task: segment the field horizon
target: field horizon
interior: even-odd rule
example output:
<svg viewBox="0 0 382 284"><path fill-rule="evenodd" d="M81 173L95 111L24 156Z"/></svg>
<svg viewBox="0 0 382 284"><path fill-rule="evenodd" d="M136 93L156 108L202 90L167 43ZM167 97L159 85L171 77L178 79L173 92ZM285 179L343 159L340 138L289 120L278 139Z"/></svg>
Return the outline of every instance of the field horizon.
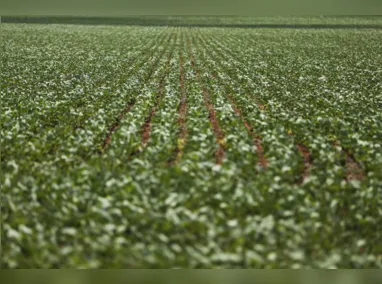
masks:
<svg viewBox="0 0 382 284"><path fill-rule="evenodd" d="M253 16L231 15L137 15L115 16L72 16L68 15L44 16L33 16L19 15L17 16L2 16L1 18L3 23L29 23L52 24L103 25L123 25L158 26L185 26L216 27L271 28L373 28L382 28L382 15L325 15L311 16L307 15L303 16Z"/></svg>

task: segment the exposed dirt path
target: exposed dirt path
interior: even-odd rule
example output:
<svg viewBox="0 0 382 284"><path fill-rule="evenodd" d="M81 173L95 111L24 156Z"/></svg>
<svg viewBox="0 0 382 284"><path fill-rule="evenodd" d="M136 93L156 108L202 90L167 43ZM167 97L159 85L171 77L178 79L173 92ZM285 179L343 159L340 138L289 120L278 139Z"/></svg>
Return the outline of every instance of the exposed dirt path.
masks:
<svg viewBox="0 0 382 284"><path fill-rule="evenodd" d="M103 154L106 149L111 142L112 136L120 126L122 120L129 111L134 107L135 103L135 99L133 97L129 102L124 108L119 115L116 120L113 124L109 129L107 133L106 137L101 145L101 149L98 154ZM147 81L151 78L156 66L157 66L160 59L163 56L164 52L162 52L162 53L151 67L149 72L146 78ZM169 42L171 38L171 37L166 41Z"/></svg>
<svg viewBox="0 0 382 284"><path fill-rule="evenodd" d="M202 87L202 89L205 105L209 113L209 114L208 118L212 126L213 130L218 146L217 151L216 149L215 155L216 163L220 165L221 164L223 163L223 160L225 156L225 136L222 130L219 125L215 109L208 92L204 87L200 74L200 73L195 64L195 62L194 58L190 53L191 64L196 74L198 82L199 82Z"/></svg>
<svg viewBox="0 0 382 284"><path fill-rule="evenodd" d="M172 56L172 52L171 52L168 58L163 76L162 76L159 84L158 93L155 100L154 104L144 123L141 128L141 134L142 132L141 141L141 146L134 152L130 155L130 158L142 152L150 138L152 129L152 124L151 122L158 108L162 101L164 93L165 85L165 79L169 72L170 61Z"/></svg>
<svg viewBox="0 0 382 284"><path fill-rule="evenodd" d="M356 160L354 156L349 150L345 148L340 145L339 141L335 140L333 143L334 146L340 147L341 151L345 156L345 180L348 182L352 180L357 180L362 181L365 177L366 176L365 172L361 166Z"/></svg>
<svg viewBox="0 0 382 284"><path fill-rule="evenodd" d="M230 95L227 95L227 98L231 105L234 111L241 119L249 134L253 140L253 142L255 145L257 150L258 164L263 168L267 168L268 164L268 162L264 154L264 152L261 141L261 137L258 136L254 134L253 127L246 121L241 112L237 107L235 102Z"/></svg>
<svg viewBox="0 0 382 284"><path fill-rule="evenodd" d="M349 150L341 146L340 145L342 153L345 155L345 164L346 176L345 178L347 182L351 181L352 180L357 180L362 181L365 177L365 173L360 164L358 163L353 155ZM337 142L336 140L334 145L339 146L338 140Z"/></svg>
<svg viewBox="0 0 382 284"><path fill-rule="evenodd" d="M303 184L303 183L308 177L313 166L313 159L310 152L309 148L305 145L301 143L297 143L296 147L298 151L303 158L304 162L304 166L300 174L300 177L296 184ZM256 103L258 107L261 111L266 111L266 107L262 104L257 102ZM294 133L290 133L291 136L294 136Z"/></svg>
<svg viewBox="0 0 382 284"><path fill-rule="evenodd" d="M187 133L188 135L186 122L187 108L187 95L185 87L185 79L183 67L183 59L180 54L179 68L180 74L180 79L181 97L178 109L178 113L179 117L178 116L179 131L178 136L177 145L172 155L172 156L168 162L169 165L173 165L179 162L183 154L183 149L187 139Z"/></svg>
<svg viewBox="0 0 382 284"><path fill-rule="evenodd" d="M360 165L356 160L354 156L346 149L343 149L344 154L345 152L346 158L346 179L347 181L356 180L362 181L365 177L365 173L361 166Z"/></svg>
<svg viewBox="0 0 382 284"><path fill-rule="evenodd" d="M310 151L308 147L302 143L298 143L297 142L296 147L299 153L303 158L304 166L301 172L300 171L300 176L296 183L300 185L304 183L305 180L309 177L311 169L313 166L313 158ZM296 136L291 131L290 129L287 133L291 136Z"/></svg>
<svg viewBox="0 0 382 284"><path fill-rule="evenodd" d="M100 154L102 154L111 142L111 139L114 132L120 127L121 123L121 122L124 117L131 109L134 106L135 102L134 100L133 100L128 103L119 115L115 122L114 123L108 130L106 137L103 142L101 146L101 149Z"/></svg>
<svg viewBox="0 0 382 284"><path fill-rule="evenodd" d="M257 103L257 107L258 106L260 110L265 111L265 106L260 103Z"/></svg>
<svg viewBox="0 0 382 284"><path fill-rule="evenodd" d="M302 184L308 177L310 173L310 171L313 165L313 159L311 155L308 147L303 144L299 143L297 144L297 148L304 160L304 167L301 173L301 176L298 182L298 184Z"/></svg>

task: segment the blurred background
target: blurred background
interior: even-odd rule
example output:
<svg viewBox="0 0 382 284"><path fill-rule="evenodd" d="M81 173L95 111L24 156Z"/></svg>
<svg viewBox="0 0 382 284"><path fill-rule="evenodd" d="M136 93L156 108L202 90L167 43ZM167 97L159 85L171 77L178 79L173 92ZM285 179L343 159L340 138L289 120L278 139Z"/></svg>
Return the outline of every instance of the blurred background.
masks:
<svg viewBox="0 0 382 284"><path fill-rule="evenodd" d="M0 15L46 15L111 16L142 15L237 15L260 16L285 15L377 15L382 13L382 0L268 0L195 0L191 1L185 0L68 0L64 1L60 0L2 0L0 7Z"/></svg>

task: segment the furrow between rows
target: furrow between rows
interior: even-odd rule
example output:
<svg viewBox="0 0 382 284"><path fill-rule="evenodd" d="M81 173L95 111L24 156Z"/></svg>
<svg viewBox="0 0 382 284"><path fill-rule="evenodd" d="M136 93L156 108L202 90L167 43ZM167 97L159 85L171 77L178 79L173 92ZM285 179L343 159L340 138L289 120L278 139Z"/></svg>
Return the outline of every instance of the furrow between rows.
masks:
<svg viewBox="0 0 382 284"><path fill-rule="evenodd" d="M131 99L126 105L116 119L112 126L110 127L105 139L102 144L100 153L102 154L110 144L112 139L113 134L120 128L122 119L123 119L128 112L132 110L136 103L136 99L135 98L131 98ZM161 57L162 57L165 52L165 48L157 58L154 63L149 69L147 75L143 77L143 82L145 82L149 81L152 77L156 68L157 68L159 62ZM167 43L169 43L171 39L171 37L167 38Z"/></svg>
<svg viewBox="0 0 382 284"><path fill-rule="evenodd" d="M249 135L253 138L253 142L255 145L257 150L258 164L263 168L267 168L268 164L268 161L264 154L264 150L261 143L262 138L254 133L253 128L249 123L243 116L241 112L238 108L236 104L230 95L227 95L227 98L236 114L239 116L247 130Z"/></svg>
<svg viewBox="0 0 382 284"><path fill-rule="evenodd" d="M225 137L224 133L220 127L217 117L215 109L210 97L209 93L203 85L200 74L200 70L196 67L195 60L192 54L189 54L190 58L192 67L196 74L197 79L202 88L205 106L209 112L209 116L208 118L211 124L216 140L218 147L215 153L216 164L222 164L225 157ZM189 45L189 41L188 44Z"/></svg>
<svg viewBox="0 0 382 284"><path fill-rule="evenodd" d="M185 87L185 76L183 68L183 58L181 54L179 56L179 65L180 79L179 77L181 92L181 97L178 109L178 113L179 117L178 118L179 130L177 144L175 149L171 156L170 160L168 162L169 165L173 165L179 162L183 154L183 149L187 139L187 127L186 123L187 107L187 93Z"/></svg>
<svg viewBox="0 0 382 284"><path fill-rule="evenodd" d="M161 78L159 83L158 92L155 98L154 104L151 109L144 122L141 128L141 134L142 132L141 141L141 146L134 152L130 155L130 158L142 152L150 138L152 129L152 120L158 109L159 105L160 105L163 98L165 85L164 85L166 77L169 73L169 67L171 58L173 53L174 45L172 45L172 48L167 58L165 70L162 77Z"/></svg>
<svg viewBox="0 0 382 284"><path fill-rule="evenodd" d="M341 151L345 157L345 181L357 180L361 181L365 178L366 174L364 170L360 164L356 159L350 152L350 150L345 148L341 147ZM313 158L308 146L302 143L297 143L297 147L298 151L303 158L304 162L304 167L301 174L301 178L299 183L303 183L304 180L309 176L311 169L313 165ZM229 54L238 64L245 64L236 57L231 51L225 49L225 55ZM261 111L266 111L266 107L255 99L256 103L258 107ZM220 49L216 51L223 56L223 52ZM215 40L219 46L219 47L224 48L224 46ZM333 143L338 146L340 142L336 141L338 142ZM240 79L237 76L236 79Z"/></svg>

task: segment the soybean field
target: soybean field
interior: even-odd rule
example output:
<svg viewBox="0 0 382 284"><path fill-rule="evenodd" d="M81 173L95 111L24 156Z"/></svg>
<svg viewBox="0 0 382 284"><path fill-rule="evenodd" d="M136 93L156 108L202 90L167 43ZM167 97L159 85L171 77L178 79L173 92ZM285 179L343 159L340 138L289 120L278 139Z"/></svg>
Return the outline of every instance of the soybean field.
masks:
<svg viewBox="0 0 382 284"><path fill-rule="evenodd" d="M38 24L2 23L0 27L1 57L1 218L2 266L8 268L271 268L382 268L382 19L376 18L380 28L346 28L230 27Z"/></svg>

